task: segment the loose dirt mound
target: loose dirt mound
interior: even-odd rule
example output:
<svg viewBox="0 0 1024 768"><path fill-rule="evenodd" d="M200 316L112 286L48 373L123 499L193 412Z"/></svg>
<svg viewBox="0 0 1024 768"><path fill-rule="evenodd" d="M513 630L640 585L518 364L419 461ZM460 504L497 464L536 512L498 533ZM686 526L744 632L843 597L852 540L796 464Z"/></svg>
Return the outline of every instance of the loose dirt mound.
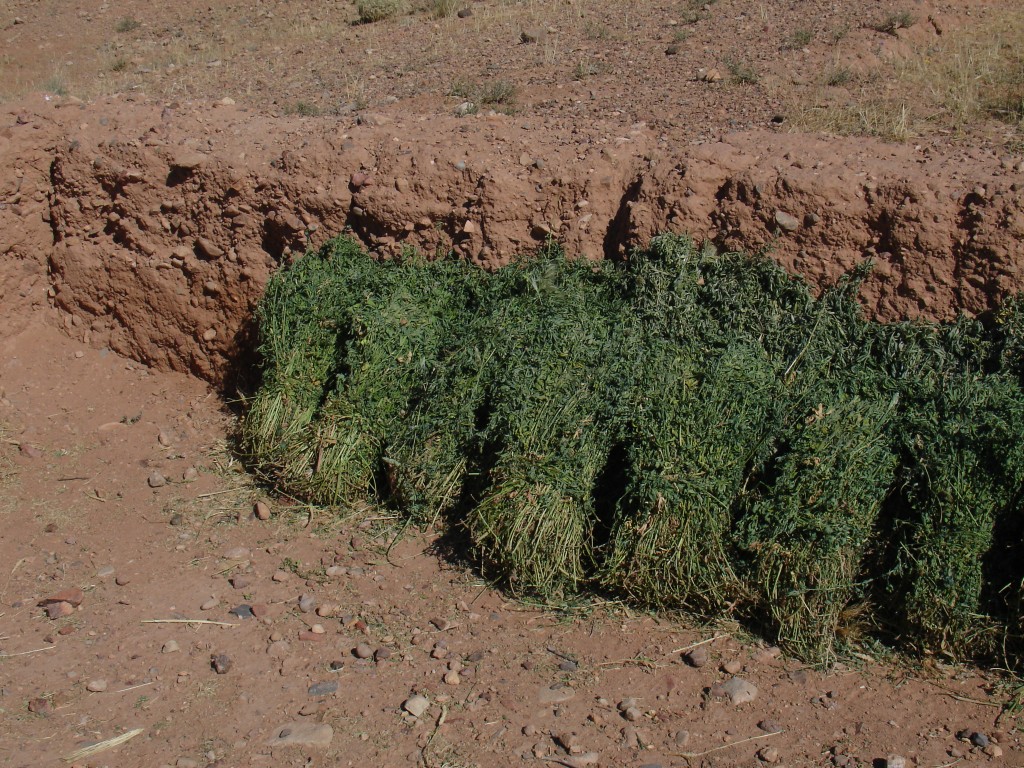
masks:
<svg viewBox="0 0 1024 768"><path fill-rule="evenodd" d="M864 258L874 258L878 267L863 291L870 313L881 319L911 317L948 318L957 311L982 312L1024 283L1013 257L1024 223L1019 166L983 150L956 150L944 156L906 146L761 133L734 134L712 143L677 146L639 123L626 132L599 123L535 133L529 120L502 115L424 120L383 113L338 121L256 117L233 105L150 106L115 100L96 105L48 104L39 98L4 113L3 151L16 171L2 216L5 290L39 294L42 259L49 260L53 298L72 334L162 368L188 371L223 386L244 349L252 305L280 262L348 227L371 248L387 255L409 246L429 252L449 249L486 266L497 266L554 236L572 257L619 257L660 231L687 232L729 248L769 248L779 263L821 285Z"/></svg>

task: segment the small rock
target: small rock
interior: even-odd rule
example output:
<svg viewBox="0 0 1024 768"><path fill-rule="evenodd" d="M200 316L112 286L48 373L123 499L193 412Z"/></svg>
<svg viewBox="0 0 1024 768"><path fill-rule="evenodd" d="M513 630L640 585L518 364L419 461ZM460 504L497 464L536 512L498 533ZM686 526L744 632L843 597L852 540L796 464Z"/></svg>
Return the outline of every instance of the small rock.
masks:
<svg viewBox="0 0 1024 768"><path fill-rule="evenodd" d="M374 653L374 657L375 661L380 662L386 661L391 658L392 652L389 648L383 647L379 647Z"/></svg>
<svg viewBox="0 0 1024 768"><path fill-rule="evenodd" d="M521 42L525 44L534 44L539 42L546 37L546 30L539 28L530 28L522 31L520 35Z"/></svg>
<svg viewBox="0 0 1024 768"><path fill-rule="evenodd" d="M574 689L563 684L556 684L549 687L542 687L538 693L538 698L541 704L548 705L562 703L570 700L575 697L576 693Z"/></svg>
<svg viewBox="0 0 1024 768"><path fill-rule="evenodd" d="M237 546L226 550L223 554L223 558L231 560L243 560L249 557L251 551L247 548L242 546Z"/></svg>
<svg viewBox="0 0 1024 768"><path fill-rule="evenodd" d="M178 642L172 639L163 643L161 647L161 652L166 654L178 652L180 649Z"/></svg>
<svg viewBox="0 0 1024 768"><path fill-rule="evenodd" d="M106 691L108 687L107 681L102 679L98 679L89 682L86 686L86 689L91 692L97 693Z"/></svg>
<svg viewBox="0 0 1024 768"><path fill-rule="evenodd" d="M685 730L678 730L674 735L674 741L677 746L685 746L689 743L690 737L689 731Z"/></svg>
<svg viewBox="0 0 1024 768"><path fill-rule="evenodd" d="M414 717L419 718L429 709L430 703L427 698L421 695L414 695L407 699L402 705L402 709Z"/></svg>
<svg viewBox="0 0 1024 768"><path fill-rule="evenodd" d="M250 587L253 583L253 578L249 576L240 575L234 577L229 580L233 588L237 590L242 590Z"/></svg>
<svg viewBox="0 0 1024 768"><path fill-rule="evenodd" d="M188 149L184 149L174 156L170 164L172 169L191 172L203 165L206 161L206 156L193 150Z"/></svg>
<svg viewBox="0 0 1024 768"><path fill-rule="evenodd" d="M1003 755L1003 751L1001 747L995 744L991 743L982 749L985 754L990 757L1000 757Z"/></svg>
<svg viewBox="0 0 1024 768"><path fill-rule="evenodd" d="M46 612L49 619L53 620L68 616L74 613L74 608L70 603L63 601L55 603L51 603L46 606Z"/></svg>
<svg viewBox="0 0 1024 768"><path fill-rule="evenodd" d="M472 9L468 7L459 10L457 13L458 18L470 18L473 14Z"/></svg>
<svg viewBox="0 0 1024 768"><path fill-rule="evenodd" d="M327 748L333 739L334 732L331 726L323 723L309 722L293 722L277 728L273 737L267 742L267 746L273 747L284 746L303 746L321 748Z"/></svg>
<svg viewBox="0 0 1024 768"><path fill-rule="evenodd" d="M250 619L255 617L255 614L251 606L244 603L233 608L229 612L230 614L235 616L240 619L245 620Z"/></svg>
<svg viewBox="0 0 1024 768"><path fill-rule="evenodd" d="M287 656L290 650L290 645L288 641L282 639L273 641L267 646L267 654L274 658L283 658Z"/></svg>
<svg viewBox="0 0 1024 768"><path fill-rule="evenodd" d="M737 660L730 660L722 664L722 671L728 674L734 675L739 673L742 669L742 663Z"/></svg>
<svg viewBox="0 0 1024 768"><path fill-rule="evenodd" d="M157 439L159 444L164 447L168 447L172 445L173 439L171 435L168 431L164 430L160 430L158 434Z"/></svg>
<svg viewBox="0 0 1024 768"><path fill-rule="evenodd" d="M643 715L642 711L637 706L630 706L623 711L623 717L630 722L635 722L641 719Z"/></svg>
<svg viewBox="0 0 1024 768"><path fill-rule="evenodd" d="M35 459L43 456L43 451L36 447L26 443L19 444L19 447L21 454L29 458Z"/></svg>
<svg viewBox="0 0 1024 768"><path fill-rule="evenodd" d="M456 116L463 117L475 113L477 110L477 106L472 101L465 101L456 106L455 111Z"/></svg>
<svg viewBox="0 0 1024 768"><path fill-rule="evenodd" d="M210 240L204 237L200 237L195 240L195 247L200 253L209 259L218 259L225 255L225 251Z"/></svg>
<svg viewBox="0 0 1024 768"><path fill-rule="evenodd" d="M195 481L198 477L198 471L195 466L190 466L184 470L182 474L182 478L184 482L191 482Z"/></svg>
<svg viewBox="0 0 1024 768"><path fill-rule="evenodd" d="M990 741L987 735L979 731L975 731L970 735L969 740L972 745L981 748L987 747Z"/></svg>
<svg viewBox="0 0 1024 768"><path fill-rule="evenodd" d="M67 603L72 607L78 607L84 600L84 591L78 588L69 588L58 592L43 599L38 602L38 606L45 606L52 603Z"/></svg>
<svg viewBox="0 0 1024 768"><path fill-rule="evenodd" d="M286 582L290 577L289 573L282 570L278 570L273 574L272 579L274 582L281 583Z"/></svg>
<svg viewBox="0 0 1024 768"><path fill-rule="evenodd" d="M759 758L768 764L773 764L779 761L779 750L774 747L763 747L758 753Z"/></svg>
<svg viewBox="0 0 1024 768"><path fill-rule="evenodd" d="M131 582L131 577L124 575L119 575L115 577L115 583L119 586L125 586Z"/></svg>
<svg viewBox="0 0 1024 768"><path fill-rule="evenodd" d="M301 716L309 716L317 714L321 711L321 705L316 702L306 702L301 708L298 714Z"/></svg>
<svg viewBox="0 0 1024 768"><path fill-rule="evenodd" d="M313 634L318 635L322 635L326 633L326 629L321 624L318 623L311 625L310 630Z"/></svg>
<svg viewBox="0 0 1024 768"><path fill-rule="evenodd" d="M795 217L781 210L776 209L774 216L774 219L777 225L783 230L787 232L793 232L800 228L800 221Z"/></svg>
<svg viewBox="0 0 1024 768"><path fill-rule="evenodd" d="M906 768L907 763L906 758L900 755L891 754L886 757L885 763L886 768Z"/></svg>
<svg viewBox="0 0 1024 768"><path fill-rule="evenodd" d="M219 605L219 599L213 596L210 597L200 605L200 611L207 611L211 610L215 608Z"/></svg>
<svg viewBox="0 0 1024 768"><path fill-rule="evenodd" d="M710 83L716 83L722 81L722 76L719 70L713 68L708 69L702 69L698 70L698 80Z"/></svg>
<svg viewBox="0 0 1024 768"><path fill-rule="evenodd" d="M303 630L299 631L297 636L299 640L306 641L319 642L323 640L325 636L322 632L323 628L321 627L321 632L318 632L313 629ZM321 626L319 625L314 625L314 627Z"/></svg>
<svg viewBox="0 0 1024 768"><path fill-rule="evenodd" d="M706 646L700 646L684 654L683 658L685 663L692 667L699 668L705 665L708 660L708 651Z"/></svg>
<svg viewBox="0 0 1024 768"><path fill-rule="evenodd" d="M265 501L257 501L254 505L254 515L258 520L265 521L269 519L271 515L271 508Z"/></svg>
<svg viewBox="0 0 1024 768"><path fill-rule="evenodd" d="M29 701L28 706L29 712L44 716L50 715L53 711L53 706L51 700L44 698L34 698Z"/></svg>
<svg viewBox="0 0 1024 768"><path fill-rule="evenodd" d="M780 723L772 719L764 719L757 724L759 728L767 733L773 733L782 732L784 729Z"/></svg>
<svg viewBox="0 0 1024 768"><path fill-rule="evenodd" d="M159 488L166 485L166 479L159 471L154 471L147 477L147 484L152 488Z"/></svg>
<svg viewBox="0 0 1024 768"><path fill-rule="evenodd" d="M444 676L443 680L445 684L452 686L458 686L461 682L461 677L457 671L448 671Z"/></svg>
<svg viewBox="0 0 1024 768"><path fill-rule="evenodd" d="M352 652L355 657L361 659L369 659L373 654L373 650L370 645L363 643L359 643L353 650Z"/></svg>
<svg viewBox="0 0 1024 768"><path fill-rule="evenodd" d="M338 681L326 681L316 683L310 686L307 691L310 696L326 696L335 693L339 687Z"/></svg>
<svg viewBox="0 0 1024 768"><path fill-rule="evenodd" d="M738 706L752 701L758 696L758 687L740 677L733 677L727 681L722 685L722 689L725 694L733 705Z"/></svg>
<svg viewBox="0 0 1024 768"><path fill-rule="evenodd" d="M334 616L339 610L337 606L330 604L324 604L317 607L315 612L318 617L327 618Z"/></svg>
<svg viewBox="0 0 1024 768"><path fill-rule="evenodd" d="M312 595L306 594L300 596L298 603L300 611L303 613L310 613L315 609L316 601Z"/></svg>
<svg viewBox="0 0 1024 768"><path fill-rule="evenodd" d="M211 665L215 672L219 675L227 674L233 666L232 660L225 654L219 654L211 656Z"/></svg>

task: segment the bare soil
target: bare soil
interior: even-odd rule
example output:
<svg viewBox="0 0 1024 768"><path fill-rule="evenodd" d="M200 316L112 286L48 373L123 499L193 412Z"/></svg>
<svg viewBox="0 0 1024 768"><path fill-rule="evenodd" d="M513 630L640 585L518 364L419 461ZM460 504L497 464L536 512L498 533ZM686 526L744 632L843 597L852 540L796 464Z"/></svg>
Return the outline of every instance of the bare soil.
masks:
<svg viewBox="0 0 1024 768"><path fill-rule="evenodd" d="M990 110L983 92L959 112L926 63L968 36L1011 42L1018 7L1006 2L695 3L478 0L465 18L418 13L357 26L354 3L45 3L14 0L0 9L0 680L0 756L9 765L57 765L79 747L142 729L122 746L69 762L80 765L504 765L545 761L567 765L868 765L895 754L914 767L984 762L1024 765L1010 677L941 663L853 657L829 672L804 669L729 624L701 628L603 603L557 608L516 603L477 579L456 542L404 530L377 509L349 518L262 495L227 448L234 417L224 401L252 378L252 308L274 268L346 228L385 257L409 247L456 252L491 268L553 236L574 256L620 258L658 231L686 232L724 247L760 248L820 286L867 257L878 264L863 296L868 313L883 320L987 312L1023 285L1024 173L1019 126ZM734 706L717 686L737 674L758 687L754 701ZM431 704L419 718L403 713L402 703L418 693ZM955 737L964 728L992 739L987 751ZM71 602L47 613L46 598L75 589ZM686 665L683 648L708 650L704 666ZM329 745L286 745L307 731L325 740ZM795 132L827 112L821 135ZM270 504L270 520L252 517L258 499ZM220 675L210 660L222 654L231 667ZM617 705L636 698L630 721ZM228 613L251 605L256 619ZM356 658L359 643L378 657Z"/></svg>

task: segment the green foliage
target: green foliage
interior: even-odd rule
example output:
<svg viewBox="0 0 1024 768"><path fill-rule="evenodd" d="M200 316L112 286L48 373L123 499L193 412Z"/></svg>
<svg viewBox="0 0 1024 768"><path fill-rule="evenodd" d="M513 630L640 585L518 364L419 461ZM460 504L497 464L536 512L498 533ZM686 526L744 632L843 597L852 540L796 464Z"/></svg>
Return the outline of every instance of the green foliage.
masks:
<svg viewBox="0 0 1024 768"><path fill-rule="evenodd" d="M959 658L1023 653L1021 607L1024 602L1024 390L1024 301L1009 299L990 325L964 319L944 325L868 323L856 298L869 267L860 267L818 296L763 255L721 254L676 236L661 236L620 265L568 261L554 245L492 274L450 259L375 261L350 239L338 238L275 275L258 310L264 383L248 404L241 439L256 469L287 493L319 503L389 502L421 525L438 520L466 527L483 571L520 593L562 598L595 586L644 605L709 614L732 612L762 629L792 653L819 664L834 660L847 616L856 605L874 608L872 625L886 637L912 649Z"/></svg>

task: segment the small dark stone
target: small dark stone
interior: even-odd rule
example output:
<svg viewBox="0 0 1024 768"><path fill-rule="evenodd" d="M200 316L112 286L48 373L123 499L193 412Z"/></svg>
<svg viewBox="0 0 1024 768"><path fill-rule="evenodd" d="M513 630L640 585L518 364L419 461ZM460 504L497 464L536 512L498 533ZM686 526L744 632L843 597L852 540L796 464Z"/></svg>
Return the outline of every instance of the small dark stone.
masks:
<svg viewBox="0 0 1024 768"><path fill-rule="evenodd" d="M220 675L227 674L233 666L232 660L225 654L218 654L211 657L211 665L215 672Z"/></svg>
<svg viewBox="0 0 1024 768"><path fill-rule="evenodd" d="M485 655L483 651L478 650L471 653L467 656L466 661L470 663L478 663L483 659Z"/></svg>
<svg viewBox="0 0 1024 768"><path fill-rule="evenodd" d="M990 741L987 735L981 732L975 731L970 736L970 743L979 748L984 748L988 746Z"/></svg>
<svg viewBox="0 0 1024 768"><path fill-rule="evenodd" d="M699 668L705 665L708 660L708 652L705 646L700 646L688 652L683 657L685 663L694 668Z"/></svg>
<svg viewBox="0 0 1024 768"><path fill-rule="evenodd" d="M338 671L344 668L344 662L339 660L329 662L329 668L333 671Z"/></svg>
<svg viewBox="0 0 1024 768"><path fill-rule="evenodd" d="M326 696L335 693L339 687L338 681L326 681L316 683L308 688L308 694L311 696Z"/></svg>
<svg viewBox="0 0 1024 768"><path fill-rule="evenodd" d="M181 513L175 513L170 516L169 524L173 526L179 526L183 524L183 517Z"/></svg>
<svg viewBox="0 0 1024 768"><path fill-rule="evenodd" d="M767 733L774 733L781 732L784 730L782 726L779 722L772 719L764 719L757 724L759 728Z"/></svg>
<svg viewBox="0 0 1024 768"><path fill-rule="evenodd" d="M231 609L230 613L243 620L247 619L254 618L254 614L251 606L243 604Z"/></svg>
<svg viewBox="0 0 1024 768"><path fill-rule="evenodd" d="M569 661L563 661L558 665L560 670L566 672L573 672L577 670L578 666L575 662Z"/></svg>
<svg viewBox="0 0 1024 768"><path fill-rule="evenodd" d="M460 9L457 13L458 18L467 18L473 15L472 9L467 7L467 8Z"/></svg>
<svg viewBox="0 0 1024 768"><path fill-rule="evenodd" d="M673 56L678 54L680 50L680 45L672 44L667 47L665 51L666 55Z"/></svg>
<svg viewBox="0 0 1024 768"><path fill-rule="evenodd" d="M374 656L375 661L379 662L388 660L392 655L392 651L388 648L384 647L380 647L375 651Z"/></svg>

